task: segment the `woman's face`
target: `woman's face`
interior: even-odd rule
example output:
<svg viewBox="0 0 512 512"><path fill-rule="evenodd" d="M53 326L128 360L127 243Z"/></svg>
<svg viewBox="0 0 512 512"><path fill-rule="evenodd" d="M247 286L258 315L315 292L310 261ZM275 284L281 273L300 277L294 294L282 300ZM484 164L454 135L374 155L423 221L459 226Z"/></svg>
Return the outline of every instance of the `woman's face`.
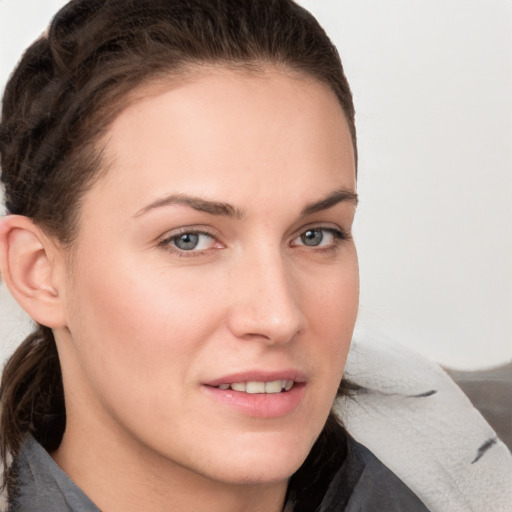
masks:
<svg viewBox="0 0 512 512"><path fill-rule="evenodd" d="M341 379L356 316L358 300L358 270L355 246L350 236L355 207L355 163L350 133L334 93L316 82L270 69L258 75L220 68L205 69L178 84L148 88L146 95L122 111L107 133L105 157L110 169L83 197L79 235L65 291L66 327L55 331L63 368L68 414L67 434L84 432L90 451L109 443L109 457L127 461L134 455L138 460L212 480L234 483L259 483L285 480L300 466L323 427Z"/></svg>

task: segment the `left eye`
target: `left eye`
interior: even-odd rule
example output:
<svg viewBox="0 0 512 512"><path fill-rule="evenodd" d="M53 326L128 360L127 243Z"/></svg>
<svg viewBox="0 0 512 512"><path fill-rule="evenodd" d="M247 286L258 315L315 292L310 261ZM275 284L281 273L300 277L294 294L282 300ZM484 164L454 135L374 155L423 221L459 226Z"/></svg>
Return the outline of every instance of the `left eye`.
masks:
<svg viewBox="0 0 512 512"><path fill-rule="evenodd" d="M300 235L293 241L293 245L301 245L311 247L315 247L332 245L335 241L336 237L336 233L335 230L323 228L313 228L305 231Z"/></svg>
<svg viewBox="0 0 512 512"><path fill-rule="evenodd" d="M166 244L171 245L182 251L196 251L205 250L211 248L215 242L214 238L207 233L193 232L185 232L167 239Z"/></svg>

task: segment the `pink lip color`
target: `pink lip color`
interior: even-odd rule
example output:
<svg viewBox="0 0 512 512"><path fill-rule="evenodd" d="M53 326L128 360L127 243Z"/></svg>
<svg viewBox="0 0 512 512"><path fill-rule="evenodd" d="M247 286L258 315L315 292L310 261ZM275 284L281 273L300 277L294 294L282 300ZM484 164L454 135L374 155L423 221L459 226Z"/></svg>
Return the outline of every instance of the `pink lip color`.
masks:
<svg viewBox="0 0 512 512"><path fill-rule="evenodd" d="M304 375L296 371L288 371L284 372L259 372L241 373L223 377L207 383L202 386L203 391L222 404L226 405L247 416L262 418L277 418L292 413L301 403L305 395L306 387ZM251 394L230 389L222 390L215 386L237 382L260 381L270 382L277 380L294 380L295 384L289 391L278 393L261 393Z"/></svg>
<svg viewBox="0 0 512 512"><path fill-rule="evenodd" d="M286 392L270 394L263 393L259 394L250 394L229 389L223 390L213 387L203 386L204 391L212 397L222 403L235 409L248 416L263 418L275 418L287 415L294 411L300 404L305 394L306 385L302 384L295 384L293 388Z"/></svg>

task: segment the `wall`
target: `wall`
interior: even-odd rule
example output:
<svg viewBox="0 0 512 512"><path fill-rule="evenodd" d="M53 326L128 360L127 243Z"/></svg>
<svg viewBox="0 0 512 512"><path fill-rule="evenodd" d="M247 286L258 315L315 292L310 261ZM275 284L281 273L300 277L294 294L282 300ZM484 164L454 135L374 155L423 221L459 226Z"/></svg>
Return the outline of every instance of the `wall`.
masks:
<svg viewBox="0 0 512 512"><path fill-rule="evenodd" d="M338 46L355 97L359 138L359 191L361 199L355 231L361 263L361 305L357 335L382 332L447 365L461 369L491 366L512 359L512 2L508 0L342 0L304 0L300 2L314 12ZM0 0L0 89L23 48L43 30L52 13L65 2L54 0ZM1 356L10 352L28 323L0 285L0 322Z"/></svg>

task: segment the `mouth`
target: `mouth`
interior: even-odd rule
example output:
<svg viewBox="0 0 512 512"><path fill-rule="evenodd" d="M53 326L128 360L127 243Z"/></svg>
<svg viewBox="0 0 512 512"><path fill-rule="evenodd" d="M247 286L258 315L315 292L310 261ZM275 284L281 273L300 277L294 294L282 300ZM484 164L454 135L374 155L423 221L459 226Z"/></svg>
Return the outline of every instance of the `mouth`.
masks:
<svg viewBox="0 0 512 512"><path fill-rule="evenodd" d="M243 382L223 383L213 387L224 391L229 390L251 394L274 394L287 392L291 390L294 386L296 384L294 380L278 379L279 380L267 381L249 381Z"/></svg>
<svg viewBox="0 0 512 512"><path fill-rule="evenodd" d="M246 416L270 419L289 415L298 409L306 394L306 376L297 370L286 370L278 372L258 371L243 372L222 377L203 384L202 389L217 402L232 409Z"/></svg>

